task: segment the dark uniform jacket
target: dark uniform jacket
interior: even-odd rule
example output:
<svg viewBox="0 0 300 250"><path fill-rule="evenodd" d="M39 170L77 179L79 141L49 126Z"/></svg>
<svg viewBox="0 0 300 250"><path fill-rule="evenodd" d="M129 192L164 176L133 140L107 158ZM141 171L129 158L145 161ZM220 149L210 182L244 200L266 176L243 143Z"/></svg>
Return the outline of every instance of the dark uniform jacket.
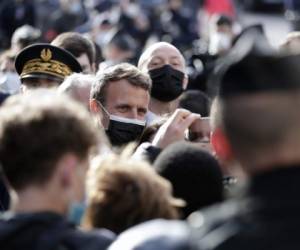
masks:
<svg viewBox="0 0 300 250"><path fill-rule="evenodd" d="M204 250L212 249L225 250L291 250L300 249L300 236L299 232L300 218L300 166L292 166L282 168L262 174L253 178L244 197L225 204L220 207L214 208L193 214L190 219L190 224L196 229L194 237L199 249Z"/></svg>
<svg viewBox="0 0 300 250"><path fill-rule="evenodd" d="M54 213L46 212L44 213L28 213L13 215L15 214L7 213L3 214L0 218L0 249L3 250L51 250L70 250L68 249L77 250L105 250L115 237L111 232L104 230L89 232L82 232L76 229L73 225L69 223L61 216Z"/></svg>
<svg viewBox="0 0 300 250"><path fill-rule="evenodd" d="M109 248L109 250L226 250L296 250L300 249L300 236L299 232L300 220L300 166L291 166L286 168L282 168L254 177L242 197L236 199L217 206L208 208L200 212L193 213L189 218L190 228L184 222L161 220L156 220L144 223L130 229L121 234L118 238Z"/></svg>

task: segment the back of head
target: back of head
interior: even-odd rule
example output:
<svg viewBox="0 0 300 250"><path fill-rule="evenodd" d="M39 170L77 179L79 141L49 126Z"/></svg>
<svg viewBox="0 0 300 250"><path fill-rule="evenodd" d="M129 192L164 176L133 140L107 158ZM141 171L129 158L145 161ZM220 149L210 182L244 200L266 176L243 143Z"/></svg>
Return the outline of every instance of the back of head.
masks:
<svg viewBox="0 0 300 250"><path fill-rule="evenodd" d="M172 183L174 192L174 196L184 199L188 204L182 209L184 218L186 217L191 213L197 210L222 200L223 196L223 192L222 175L220 167L216 159L207 152L202 150L198 147L190 143L184 143L180 142L172 145L167 148L159 155L154 164L155 168L161 175Z"/></svg>
<svg viewBox="0 0 300 250"><path fill-rule="evenodd" d="M178 217L178 212L174 205L177 200L172 197L170 184L156 173L147 163L129 159L123 156L111 156L100 162L95 162L90 171L88 178L88 188L87 192L88 200L88 205L87 212L85 216L84 225L87 228L107 228L118 234L128 228L145 221L157 218L174 219Z"/></svg>
<svg viewBox="0 0 300 250"><path fill-rule="evenodd" d="M80 159L86 159L90 150L98 141L97 134L87 111L78 104L66 96L60 96L50 90L40 89L26 94L13 96L8 99L1 108L0 113L0 161L4 172L12 188L18 191L31 185L40 185L45 184L55 170L56 164L63 155L68 153L72 153Z"/></svg>
<svg viewBox="0 0 300 250"><path fill-rule="evenodd" d="M300 91L300 86L299 82L300 76L300 55L285 55L266 50L252 49L239 54L235 50L227 60L232 62L223 66L223 71L221 74L221 84L219 100L219 110L222 115L223 129L231 145L234 155L242 164L246 168L247 172L257 172L257 168L266 167L273 165L288 164L300 160L298 156L299 140L299 135L300 119L296 108L299 104Z"/></svg>
<svg viewBox="0 0 300 250"><path fill-rule="evenodd" d="M60 93L65 93L74 99L82 103L88 110L89 108L89 104L90 92L92 85L96 79L94 75L91 75L79 73L73 73L72 75L68 76L58 88L57 91Z"/></svg>
<svg viewBox="0 0 300 250"><path fill-rule="evenodd" d="M63 93L72 93L72 91L78 89L86 87L91 87L91 86L95 80L95 77L92 75L85 74L79 73L73 73L73 74L67 77L66 78L62 84L58 87L57 91Z"/></svg>
<svg viewBox="0 0 300 250"><path fill-rule="evenodd" d="M209 116L210 102L209 98L206 94L201 91L197 90L188 90L182 94L179 99L179 107L182 108L186 109L194 113L200 114L203 118Z"/></svg>

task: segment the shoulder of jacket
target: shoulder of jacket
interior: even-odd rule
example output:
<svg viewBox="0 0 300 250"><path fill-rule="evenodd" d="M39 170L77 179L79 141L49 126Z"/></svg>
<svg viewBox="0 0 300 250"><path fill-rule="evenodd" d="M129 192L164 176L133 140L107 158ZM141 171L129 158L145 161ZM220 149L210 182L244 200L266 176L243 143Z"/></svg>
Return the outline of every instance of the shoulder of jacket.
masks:
<svg viewBox="0 0 300 250"><path fill-rule="evenodd" d="M188 222L192 229L192 238L199 250L215 249L219 246L238 233L242 227L242 224L239 218L243 212L241 211L241 207L239 203L235 201L230 201L223 204L210 207L202 211L196 212L189 216Z"/></svg>

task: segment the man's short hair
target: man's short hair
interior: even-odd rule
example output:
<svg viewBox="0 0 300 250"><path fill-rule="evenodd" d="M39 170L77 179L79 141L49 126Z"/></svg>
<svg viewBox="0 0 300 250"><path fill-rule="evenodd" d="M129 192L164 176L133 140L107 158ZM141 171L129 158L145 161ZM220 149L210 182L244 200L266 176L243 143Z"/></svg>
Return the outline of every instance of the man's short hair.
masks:
<svg viewBox="0 0 300 250"><path fill-rule="evenodd" d="M219 116L215 123L223 127L225 133L229 140L234 153L239 159L248 162L252 160L265 158L279 153L298 148L300 145L299 126L300 128L300 117L297 108L300 104L300 86L299 82L300 76L300 55L292 55L289 56L275 53L265 54L258 51L251 51L243 57L231 64L223 74L221 82L220 95L215 108Z"/></svg>
<svg viewBox="0 0 300 250"><path fill-rule="evenodd" d="M105 69L98 74L97 75L97 79L94 83L92 87L91 94L91 99L95 99L105 105L106 99L106 90L109 84L123 79L128 81L131 85L136 87L141 88L150 93L151 87L151 80L148 74L144 73L134 66L128 63L122 63L117 65L109 67Z"/></svg>
<svg viewBox="0 0 300 250"><path fill-rule="evenodd" d="M41 185L49 180L55 169L56 164L63 155L67 153L74 153L79 159L83 159L87 157L90 151L98 142L98 134L87 111L73 100L63 95L58 95L53 91L42 89L10 97L1 108L0 113L0 163L6 177L12 188L19 190L31 185Z"/></svg>
<svg viewBox="0 0 300 250"><path fill-rule="evenodd" d="M244 159L248 159L276 154L276 152L293 148L295 149L300 146L300 138L299 134L300 122L300 117L297 108L300 104L300 90L288 92L274 92L258 94L251 96L242 96L220 101L220 108L222 111L222 115L225 132L229 140L236 155Z"/></svg>
<svg viewBox="0 0 300 250"><path fill-rule="evenodd" d="M64 49L68 51L76 57L80 57L82 54L86 54L91 65L96 62L95 61L95 55L96 53L95 48L93 42L79 33L73 32L66 32L57 36L51 43L51 44Z"/></svg>
<svg viewBox="0 0 300 250"><path fill-rule="evenodd" d="M201 149L195 144L183 142L177 142L166 148L157 158L154 163L154 167L159 174L171 182L173 189L173 193L175 197L181 198L187 202L186 206L182 208L183 216L185 218L193 212L202 208L222 201L223 197L223 187L222 172L218 161L211 155L207 152Z"/></svg>
<svg viewBox="0 0 300 250"><path fill-rule="evenodd" d="M203 118L209 116L210 102L210 100L208 96L203 92L199 90L187 90L180 96L179 101L179 107L182 108L186 109L194 113L200 114Z"/></svg>
<svg viewBox="0 0 300 250"><path fill-rule="evenodd" d="M61 85L57 88L58 93L64 93L76 100L80 102L87 107L89 107L89 100L91 87L95 80L95 75L79 73L74 73L66 78Z"/></svg>
<svg viewBox="0 0 300 250"><path fill-rule="evenodd" d="M81 89L87 88L91 88L91 87L95 80L95 76L93 75L86 74L80 73L73 73L72 75L68 76L58 88L57 91L60 93L66 93L71 95L69 96L72 96L78 92L80 92Z"/></svg>

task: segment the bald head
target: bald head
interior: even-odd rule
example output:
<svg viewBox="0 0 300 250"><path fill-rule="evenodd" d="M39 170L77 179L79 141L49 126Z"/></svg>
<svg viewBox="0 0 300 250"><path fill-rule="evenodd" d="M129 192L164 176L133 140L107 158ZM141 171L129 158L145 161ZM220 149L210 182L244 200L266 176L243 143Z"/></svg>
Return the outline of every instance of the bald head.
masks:
<svg viewBox="0 0 300 250"><path fill-rule="evenodd" d="M141 56L138 63L138 68L142 70L143 71L148 72L149 70L162 67L164 65L169 64L175 69L185 73L185 60L183 56L179 50L176 47L169 43L165 42L157 42L146 49Z"/></svg>
<svg viewBox="0 0 300 250"><path fill-rule="evenodd" d="M151 78L152 82L151 96L152 104L150 103L149 109L154 113L159 114L168 113L172 113L174 110L175 104L174 107L170 108L170 103L176 100L182 93L187 86L188 82L188 78L185 72L185 61L183 56L177 48L170 44L165 42L158 42L147 48L141 56L138 64L138 68L142 71L149 74ZM156 102L156 106L154 105Z"/></svg>

